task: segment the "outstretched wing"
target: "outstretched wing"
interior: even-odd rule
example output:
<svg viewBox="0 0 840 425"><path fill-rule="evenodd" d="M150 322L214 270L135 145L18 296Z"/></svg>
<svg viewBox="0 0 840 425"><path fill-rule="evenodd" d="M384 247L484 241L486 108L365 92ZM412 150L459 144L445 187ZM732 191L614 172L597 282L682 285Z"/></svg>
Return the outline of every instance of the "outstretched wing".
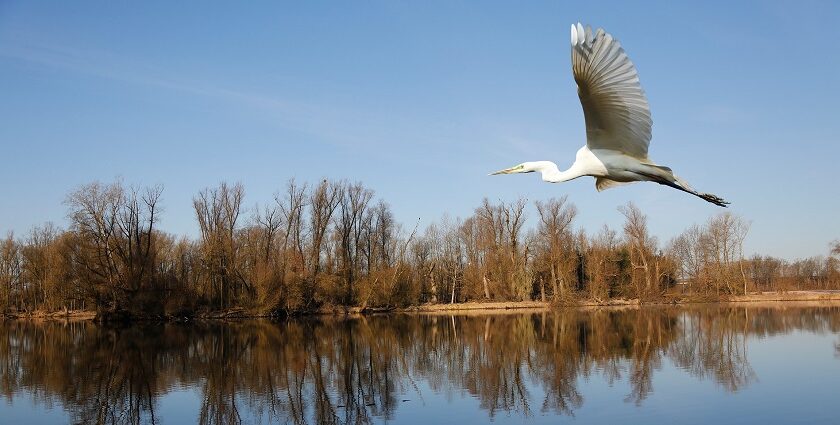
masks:
<svg viewBox="0 0 840 425"><path fill-rule="evenodd" d="M585 28L579 23L571 27L572 60L573 74L578 87L578 92L585 116L587 136L587 146L591 149L608 149L615 150L640 159L646 159L651 135L652 123L648 101L640 84L636 69L617 40L600 28L594 35L589 25Z"/></svg>

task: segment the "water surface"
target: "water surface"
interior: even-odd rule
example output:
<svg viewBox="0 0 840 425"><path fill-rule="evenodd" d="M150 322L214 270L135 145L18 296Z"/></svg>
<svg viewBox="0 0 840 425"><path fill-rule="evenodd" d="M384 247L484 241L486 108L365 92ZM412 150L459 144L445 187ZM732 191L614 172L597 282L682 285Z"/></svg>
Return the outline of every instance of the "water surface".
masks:
<svg viewBox="0 0 840 425"><path fill-rule="evenodd" d="M83 323L7 321L0 324L0 423L223 423L463 423L658 423L840 423L840 308L827 306L773 308L708 306L704 307L607 310L564 310L529 313L450 315L387 315L348 319L328 318L291 320L278 323L255 321L176 324L138 324L120 327Z"/></svg>

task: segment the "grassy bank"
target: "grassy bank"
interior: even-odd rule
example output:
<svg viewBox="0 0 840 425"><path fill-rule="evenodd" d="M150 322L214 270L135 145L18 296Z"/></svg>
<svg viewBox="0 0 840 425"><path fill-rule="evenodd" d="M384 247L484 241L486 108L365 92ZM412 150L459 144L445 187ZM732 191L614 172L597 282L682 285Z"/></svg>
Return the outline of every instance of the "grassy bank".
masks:
<svg viewBox="0 0 840 425"><path fill-rule="evenodd" d="M2 317L12 319L50 320L67 320L71 321L86 320L92 320L96 318L97 312L90 310L72 310L46 311L37 310L39 311L14 313L8 313L0 315Z"/></svg>
<svg viewBox="0 0 840 425"><path fill-rule="evenodd" d="M815 302L827 302L833 305L840 305L840 291L792 291L787 293L769 292L716 298L700 297L669 297L658 300L643 303L636 299L612 299L602 302L594 300L580 300L574 303L562 304L554 304L550 302L533 301L511 302L478 302L424 305L391 310L395 312L422 313L505 310L527 310L570 307L621 307L651 305L674 305L740 303L799 305L811 305Z"/></svg>
<svg viewBox="0 0 840 425"><path fill-rule="evenodd" d="M514 310L522 312L542 310L553 308L580 307L627 307L647 305L675 305L729 303L751 303L764 306L783 304L787 306L807 306L820 302L829 305L840 305L840 291L791 291L782 293L775 292L753 293L747 295L731 296L716 298L680 297L673 296L654 301L642 303L637 299L611 299L604 302L593 300L581 300L564 304L539 301L483 302L474 302L443 304L430 304L400 308L374 308L331 306L304 313L301 315L353 315L399 313L459 313L468 312L481 314L494 311L507 311ZM139 319L164 320L220 320L277 317L256 311L238 308L220 311L199 312L189 316L158 316ZM82 310L68 310L53 312L38 311L34 312L4 314L6 319L38 320L93 320L98 318L96 311Z"/></svg>

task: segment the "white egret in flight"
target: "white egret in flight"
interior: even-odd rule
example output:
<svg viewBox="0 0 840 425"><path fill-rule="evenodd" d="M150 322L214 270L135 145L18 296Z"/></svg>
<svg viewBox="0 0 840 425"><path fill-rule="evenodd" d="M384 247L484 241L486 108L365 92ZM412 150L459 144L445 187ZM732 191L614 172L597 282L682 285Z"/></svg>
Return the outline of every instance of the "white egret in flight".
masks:
<svg viewBox="0 0 840 425"><path fill-rule="evenodd" d="M639 181L652 181L692 194L721 207L726 207L729 203L716 195L694 191L685 181L674 175L670 168L656 164L648 158L648 147L650 142L652 123L648 101L640 84L636 69L617 40L600 28L593 34L591 27L578 23L571 26L572 68L584 114L587 140L586 145L578 150L575 161L569 169L561 172L555 163L548 161L527 162L491 174L506 174L540 172L544 181L552 183L564 182L583 176L596 177L596 190L601 191L614 186Z"/></svg>

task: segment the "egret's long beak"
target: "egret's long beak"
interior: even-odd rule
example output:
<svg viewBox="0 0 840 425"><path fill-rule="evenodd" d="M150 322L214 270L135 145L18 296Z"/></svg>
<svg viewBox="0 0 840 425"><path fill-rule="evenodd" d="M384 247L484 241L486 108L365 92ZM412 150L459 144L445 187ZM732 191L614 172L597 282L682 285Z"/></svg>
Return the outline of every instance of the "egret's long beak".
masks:
<svg viewBox="0 0 840 425"><path fill-rule="evenodd" d="M519 165L512 167L497 171L489 174L489 175L510 174L518 172L522 167L521 165Z"/></svg>

